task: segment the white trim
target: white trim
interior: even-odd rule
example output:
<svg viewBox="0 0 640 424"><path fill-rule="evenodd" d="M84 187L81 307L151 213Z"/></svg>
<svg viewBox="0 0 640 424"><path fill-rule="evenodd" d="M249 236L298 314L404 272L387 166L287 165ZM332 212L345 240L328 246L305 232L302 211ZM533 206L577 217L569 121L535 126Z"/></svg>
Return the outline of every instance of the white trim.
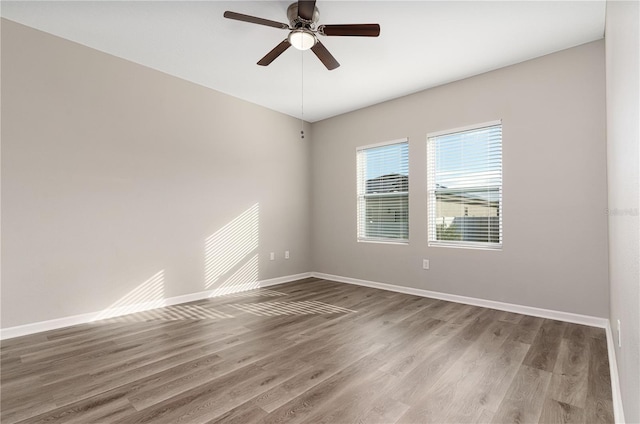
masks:
<svg viewBox="0 0 640 424"><path fill-rule="evenodd" d="M389 145L407 143L409 142L408 137L403 138L394 140L381 142L367 145L361 146L356 147L356 152L363 150L374 148L387 146Z"/></svg>
<svg viewBox="0 0 640 424"><path fill-rule="evenodd" d="M149 302L110 309L106 311L102 311L82 314L0 329L0 340L8 339L31 334L92 322L101 316L114 317L124 315L133 311L137 312L185 303L231 293L228 289L222 291L218 289L194 293L168 298L155 302ZM309 272L257 281L252 283L234 287L233 293L285 283L311 277L312 273Z"/></svg>
<svg viewBox="0 0 640 424"><path fill-rule="evenodd" d="M378 244L401 245L405 245L405 246L409 244L409 239L387 239L365 238L358 238L357 241L359 243L369 243ZM398 241L393 241L396 240Z"/></svg>
<svg viewBox="0 0 640 424"><path fill-rule="evenodd" d="M605 328L606 332L607 344L611 382L614 418L616 423L624 424L625 422L622 399L621 395L619 377L616 356L615 344L610 323L609 319Z"/></svg>
<svg viewBox="0 0 640 424"><path fill-rule="evenodd" d="M465 242L463 241L459 242L453 241L449 242L441 240L437 241L428 241L428 247L458 248L463 249L474 249L479 250L498 251L502 251L502 243L495 243L473 242Z"/></svg>
<svg viewBox="0 0 640 424"><path fill-rule="evenodd" d="M527 315L579 324L601 328L606 328L608 324L608 319L604 318L551 310L521 305L463 296L395 285L351 278L321 273L312 272L311 276L317 278L380 289L418 296L438 299L448 301L493 309Z"/></svg>
<svg viewBox="0 0 640 424"><path fill-rule="evenodd" d="M93 313L90 313L88 314L74 315L55 319L0 329L0 340L8 339L41 332L90 322L92 318L97 314Z"/></svg>
<svg viewBox="0 0 640 424"><path fill-rule="evenodd" d="M427 133L427 139L444 135L448 135L457 133L479 129L498 125L502 125L502 119L498 119L500 120L496 120L483 123L469 125L461 127L439 131Z"/></svg>

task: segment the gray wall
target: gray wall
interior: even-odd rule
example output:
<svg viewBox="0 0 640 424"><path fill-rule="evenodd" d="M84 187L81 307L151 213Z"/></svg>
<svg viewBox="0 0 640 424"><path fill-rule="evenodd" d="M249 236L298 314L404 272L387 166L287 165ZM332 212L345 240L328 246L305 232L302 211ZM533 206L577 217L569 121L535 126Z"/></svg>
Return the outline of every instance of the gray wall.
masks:
<svg viewBox="0 0 640 424"><path fill-rule="evenodd" d="M598 41L326 120L313 124L312 163L312 247L314 271L365 280L606 318L609 312L607 252L607 194L606 171L604 42ZM503 119L504 207L504 242L502 251L496 251L427 247L426 133ZM407 246L356 242L356 146L408 137L410 145L410 241ZM422 270L422 258L430 259L430 271Z"/></svg>
<svg viewBox="0 0 640 424"><path fill-rule="evenodd" d="M640 203L640 96L640 74L638 41L640 37L639 29L640 9L638 2L608 1L606 15L607 133L609 214L609 253L611 310L610 319L616 343L616 355L626 422L640 423L640 219L639 215ZM617 346L617 320L621 321L622 347Z"/></svg>
<svg viewBox="0 0 640 424"><path fill-rule="evenodd" d="M603 317L608 316L604 42L595 42L313 124L306 140L300 140L297 120L67 41L3 20L2 31L2 265L2 328L100 310L127 300L136 288L161 272L164 298L188 294L239 281L235 271L265 279L312 271L499 301ZM504 142L504 248L501 252L426 247L426 133L503 118ZM410 138L410 245L356 243L355 147L405 137ZM422 257L431 259L431 271L421 270ZM257 203L260 216L243 214ZM205 275L205 267L216 270L215 278ZM292 259L283 260L284 249L291 249ZM268 261L269 251L277 252L277 261Z"/></svg>
<svg viewBox="0 0 640 424"><path fill-rule="evenodd" d="M299 139L300 121L196 85L2 19L2 328L102 310L113 305L118 306L187 294L248 281L254 277L266 279L309 271L309 142ZM277 252L277 261L268 261L269 251ZM291 250L291 259L283 260L285 249Z"/></svg>

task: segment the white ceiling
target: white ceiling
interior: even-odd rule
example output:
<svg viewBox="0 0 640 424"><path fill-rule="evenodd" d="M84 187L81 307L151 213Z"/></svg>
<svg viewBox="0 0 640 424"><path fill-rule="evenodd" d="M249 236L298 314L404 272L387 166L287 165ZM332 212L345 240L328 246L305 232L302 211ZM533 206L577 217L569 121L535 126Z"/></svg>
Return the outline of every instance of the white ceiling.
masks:
<svg viewBox="0 0 640 424"><path fill-rule="evenodd" d="M323 43L342 65L334 71L327 71L311 51L302 52L290 48L266 68L255 63L286 37L287 31L222 18L224 11L228 10L287 23L286 10L291 1L4 1L0 3L1 16L9 19L281 112L313 122L370 105L602 38L604 34L605 1L351 1L319 0L320 24L359 23L380 23L381 35L377 38L343 37L320 37Z"/></svg>

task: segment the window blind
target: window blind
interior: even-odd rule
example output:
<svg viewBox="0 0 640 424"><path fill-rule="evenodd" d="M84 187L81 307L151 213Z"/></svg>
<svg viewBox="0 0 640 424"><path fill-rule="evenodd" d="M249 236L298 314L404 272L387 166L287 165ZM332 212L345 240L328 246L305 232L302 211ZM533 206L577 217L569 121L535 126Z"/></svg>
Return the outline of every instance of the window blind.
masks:
<svg viewBox="0 0 640 424"><path fill-rule="evenodd" d="M381 241L408 242L408 195L409 191L408 172L408 141L406 139L370 146L365 146L357 148L357 224L358 240L369 241Z"/></svg>
<svg viewBox="0 0 640 424"><path fill-rule="evenodd" d="M501 248L502 244L502 126L499 121L463 129L429 135L427 144L429 245L453 246L458 247Z"/></svg>

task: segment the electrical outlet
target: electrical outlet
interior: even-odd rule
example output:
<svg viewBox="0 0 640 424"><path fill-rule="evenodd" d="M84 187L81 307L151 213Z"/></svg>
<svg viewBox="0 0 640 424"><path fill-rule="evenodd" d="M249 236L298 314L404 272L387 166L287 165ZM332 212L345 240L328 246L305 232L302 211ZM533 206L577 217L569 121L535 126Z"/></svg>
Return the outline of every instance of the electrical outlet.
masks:
<svg viewBox="0 0 640 424"><path fill-rule="evenodd" d="M290 257L290 252L287 250L284 255L285 259L289 259Z"/></svg>
<svg viewBox="0 0 640 424"><path fill-rule="evenodd" d="M618 347L620 348L622 347L621 334L621 323L619 319L617 321L617 331Z"/></svg>
<svg viewBox="0 0 640 424"><path fill-rule="evenodd" d="M270 252L270 259L271 261L275 260L275 254L274 252Z"/></svg>
<svg viewBox="0 0 640 424"><path fill-rule="evenodd" d="M428 270L429 268L429 260L427 259L423 259L423 269Z"/></svg>

